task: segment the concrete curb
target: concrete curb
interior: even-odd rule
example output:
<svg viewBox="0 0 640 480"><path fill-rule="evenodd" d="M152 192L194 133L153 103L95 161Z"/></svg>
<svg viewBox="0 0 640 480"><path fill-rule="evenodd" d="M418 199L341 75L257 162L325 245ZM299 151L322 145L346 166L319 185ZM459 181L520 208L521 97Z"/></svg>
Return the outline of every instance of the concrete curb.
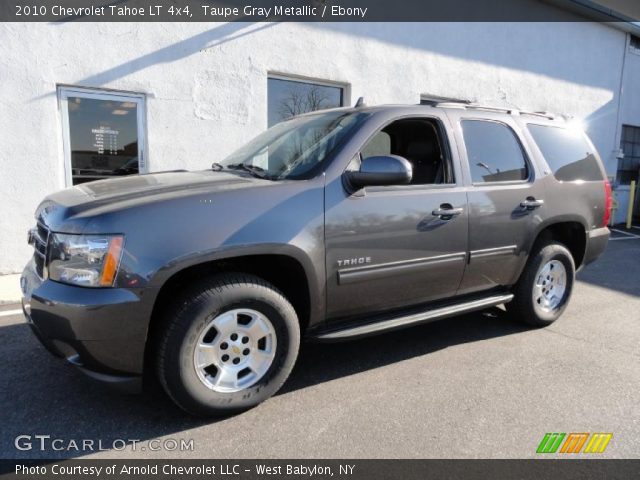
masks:
<svg viewBox="0 0 640 480"><path fill-rule="evenodd" d="M0 275L0 304L12 304L19 303L22 296L20 286L20 274L12 274L8 275Z"/></svg>

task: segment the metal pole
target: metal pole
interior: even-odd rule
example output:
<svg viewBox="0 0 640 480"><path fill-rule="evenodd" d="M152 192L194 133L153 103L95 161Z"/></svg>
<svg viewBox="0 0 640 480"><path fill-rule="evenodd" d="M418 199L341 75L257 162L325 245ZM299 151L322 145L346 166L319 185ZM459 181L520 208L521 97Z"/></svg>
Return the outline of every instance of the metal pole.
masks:
<svg viewBox="0 0 640 480"><path fill-rule="evenodd" d="M632 220L634 204L635 199L636 181L634 180L630 182L629 200L627 212L626 229L630 229L632 225Z"/></svg>

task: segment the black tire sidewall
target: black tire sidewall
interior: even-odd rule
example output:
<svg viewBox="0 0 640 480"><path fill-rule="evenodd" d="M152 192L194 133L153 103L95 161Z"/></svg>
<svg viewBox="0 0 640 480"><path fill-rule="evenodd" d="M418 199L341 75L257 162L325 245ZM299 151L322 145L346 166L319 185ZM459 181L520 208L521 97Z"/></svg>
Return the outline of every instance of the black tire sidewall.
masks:
<svg viewBox="0 0 640 480"><path fill-rule="evenodd" d="M552 323L560 317L568 305L573 289L575 273L575 267L572 255L567 248L560 244L556 243L552 243L542 247L535 256L533 260L529 265L526 274L526 281L518 293L523 297L527 296L531 317L529 323L535 323L541 325L548 325ZM540 270L544 265L553 260L561 261L566 271L566 283L564 295L558 307L550 311L545 311L538 306L533 297L533 290Z"/></svg>
<svg viewBox="0 0 640 480"><path fill-rule="evenodd" d="M172 398L187 411L198 414L232 413L248 409L262 402L274 394L282 385L291 371L296 360L300 341L300 331L297 317L293 308L278 291L250 282L244 282L225 286L215 290L214 294L201 295L180 312L180 320L190 323L181 331L173 331L174 335L166 340L172 348L167 348L165 375L166 385ZM195 346L202 331L214 318L227 311L240 308L253 309L263 314L272 324L276 333L276 353L273 362L263 377L252 386L237 392L217 392L204 385L197 375L193 362Z"/></svg>

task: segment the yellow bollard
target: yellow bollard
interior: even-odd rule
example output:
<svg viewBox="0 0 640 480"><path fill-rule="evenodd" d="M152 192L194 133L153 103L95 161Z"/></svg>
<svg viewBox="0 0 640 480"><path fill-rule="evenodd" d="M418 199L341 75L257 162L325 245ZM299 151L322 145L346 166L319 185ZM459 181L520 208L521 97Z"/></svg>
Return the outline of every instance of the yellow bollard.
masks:
<svg viewBox="0 0 640 480"><path fill-rule="evenodd" d="M629 199L626 223L626 229L630 229L632 225L632 219L633 211L635 196L636 184L635 180L631 182L630 186Z"/></svg>

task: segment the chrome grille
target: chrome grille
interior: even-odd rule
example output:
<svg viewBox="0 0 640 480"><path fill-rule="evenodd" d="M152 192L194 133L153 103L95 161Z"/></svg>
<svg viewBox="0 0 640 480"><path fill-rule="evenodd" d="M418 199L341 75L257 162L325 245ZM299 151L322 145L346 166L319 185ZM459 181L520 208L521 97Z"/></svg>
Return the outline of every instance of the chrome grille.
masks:
<svg viewBox="0 0 640 480"><path fill-rule="evenodd" d="M34 249L34 259L36 270L36 272L40 278L44 279L46 275L47 251L49 236L49 230L43 223L38 222L36 226L29 231L29 243L33 245Z"/></svg>

